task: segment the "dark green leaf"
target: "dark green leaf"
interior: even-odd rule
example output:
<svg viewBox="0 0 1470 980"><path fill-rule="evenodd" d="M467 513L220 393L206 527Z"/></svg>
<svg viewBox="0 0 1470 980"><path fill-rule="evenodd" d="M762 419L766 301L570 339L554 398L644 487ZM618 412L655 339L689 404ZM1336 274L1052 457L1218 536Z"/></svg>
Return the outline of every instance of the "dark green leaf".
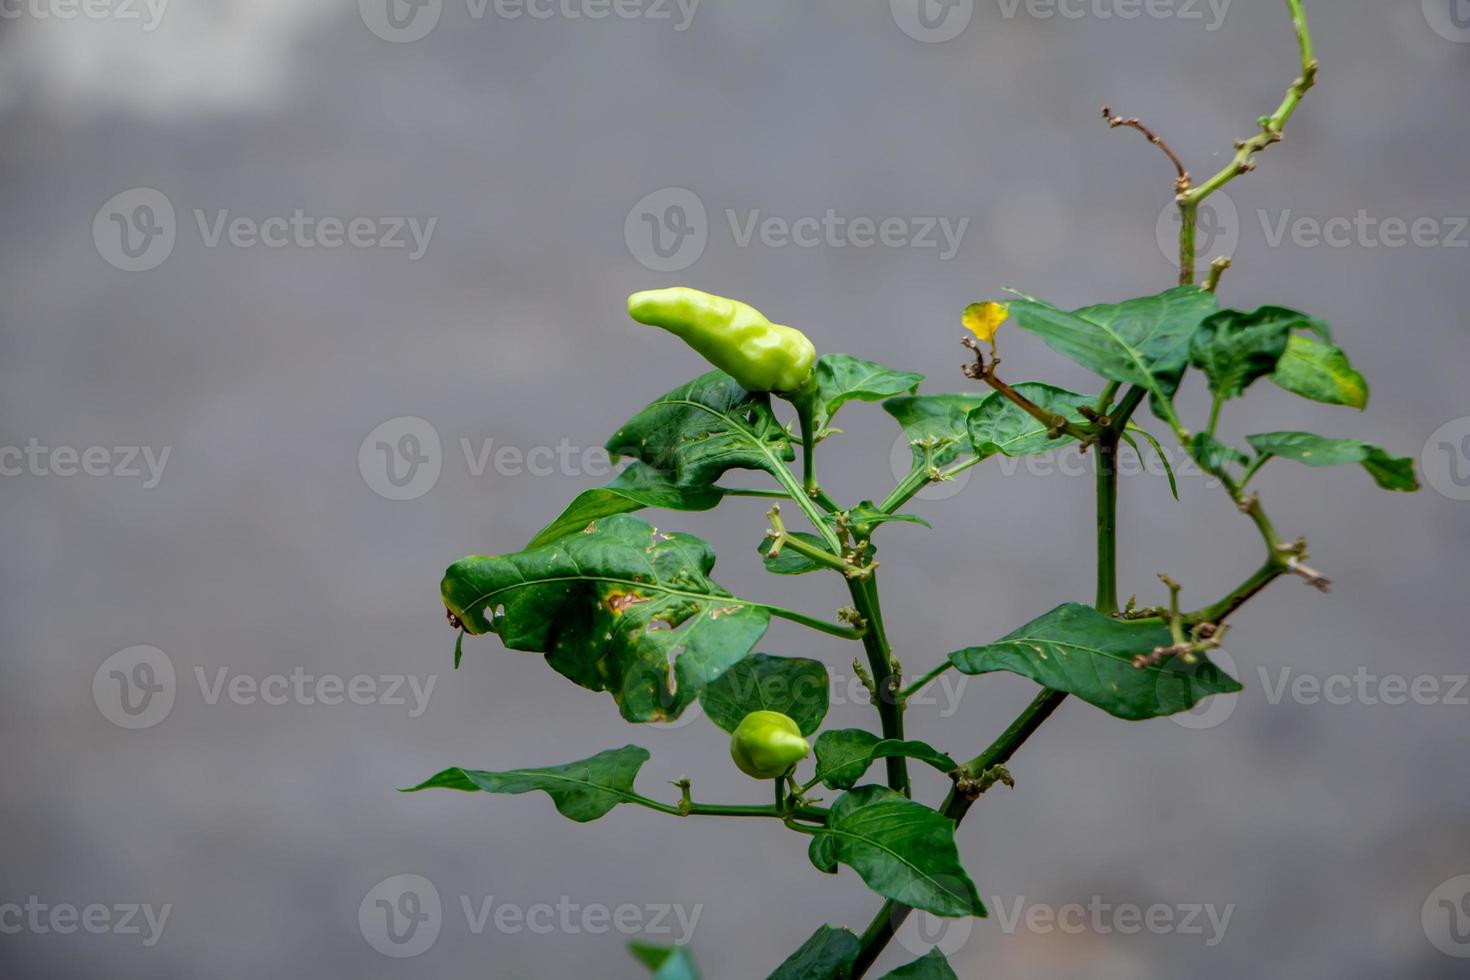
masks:
<svg viewBox="0 0 1470 980"><path fill-rule="evenodd" d="M1379 447L1355 440L1331 439L1304 432L1275 432L1247 436L1247 440L1258 453L1289 459L1311 466L1331 466L1359 462L1382 489L1412 492L1419 489L1414 460L1408 457L1392 457Z"/></svg>
<svg viewBox="0 0 1470 980"><path fill-rule="evenodd" d="M589 822L604 815L619 803L631 802L633 785L639 770L650 754L641 747L630 745L619 749L605 751L581 761L552 767L495 772L452 768L442 771L421 784L402 791L411 792L434 788L440 788L501 794L520 794L537 790L547 792L562 815L577 822Z"/></svg>
<svg viewBox="0 0 1470 980"><path fill-rule="evenodd" d="M1345 353L1331 344L1315 338L1295 335L1289 339L1286 349L1271 379L1286 390L1314 401L1365 409L1369 395L1368 386L1363 376L1353 369Z"/></svg>
<svg viewBox="0 0 1470 980"><path fill-rule="evenodd" d="M975 392L927 395L893 398L883 403L883 408L899 422L911 445L916 463L925 460L924 442L932 446L932 463L936 466L943 466L970 452L967 419L970 413L981 405L987 395Z"/></svg>
<svg viewBox="0 0 1470 980"><path fill-rule="evenodd" d="M609 440L606 447L613 457L626 456L642 461L663 475L666 482L679 487L712 485L727 470L738 468L771 471L795 457L787 433L772 413L768 394L747 392L723 372L713 371L657 399L625 425Z"/></svg>
<svg viewBox="0 0 1470 980"><path fill-rule="evenodd" d="M716 559L706 542L686 533L663 534L631 515L616 515L596 520L585 532L564 536L544 547L499 557L470 556L449 567L441 587L445 604L471 634L496 633L508 648L544 653L551 667L587 689L610 692L630 722L675 719L703 687L745 656L764 633L770 618L768 607L732 596L708 577Z"/></svg>
<svg viewBox="0 0 1470 980"><path fill-rule="evenodd" d="M1088 606L1069 602L989 645L952 652L950 659L962 672L975 675L1005 670L1031 678L1046 687L1071 693L1115 716L1133 721L1173 714L1190 709L1206 695L1240 692L1242 686L1204 658L1192 666L1173 656L1156 665L1134 668L1133 658L1174 643L1168 628L1159 623L1131 623L1104 616Z"/></svg>
<svg viewBox="0 0 1470 980"><path fill-rule="evenodd" d="M773 560L769 555L773 540L768 536L763 538L758 550L767 571L780 575L799 575L818 570L827 567L791 547L784 547ZM828 550L825 542L818 536L809 532L797 531L789 534L806 543L823 550Z"/></svg>
<svg viewBox="0 0 1470 980"><path fill-rule="evenodd" d="M732 732L750 711L771 710L787 715L796 722L804 736L816 731L827 713L830 693L830 684L825 665L815 660L781 657L757 653L742 660L705 688L700 695L701 704L711 721L724 731Z"/></svg>
<svg viewBox="0 0 1470 980"><path fill-rule="evenodd" d="M629 951L646 967L653 972L653 980L699 980L699 975L691 954L687 948L678 946L662 946L634 941L628 944Z"/></svg>
<svg viewBox="0 0 1470 980"><path fill-rule="evenodd" d="M1257 379L1272 374L1285 351L1292 330L1313 323L1312 318L1293 310L1266 305L1251 313L1232 310L1222 310L1206 318L1193 338L1190 351L1190 362L1206 374L1212 392L1224 398L1235 398Z"/></svg>
<svg viewBox="0 0 1470 980"><path fill-rule="evenodd" d="M1190 454L1206 471L1217 472L1223 470L1230 464L1246 465L1250 458L1242 451L1219 440L1204 432L1193 435L1190 444Z"/></svg>
<svg viewBox="0 0 1470 980"><path fill-rule="evenodd" d="M582 531L594 520L615 514L632 512L647 507L681 511L701 511L711 509L722 500L725 491L713 485L693 485L679 486L667 482L665 474L644 463L635 460L612 481L604 487L587 490L578 495L559 517L540 531L527 546L527 550L543 546L565 535Z"/></svg>
<svg viewBox="0 0 1470 980"><path fill-rule="evenodd" d="M860 942L850 930L834 928L824 924L794 953L769 976L766 980L846 980L860 950Z"/></svg>
<svg viewBox="0 0 1470 980"><path fill-rule="evenodd" d="M1143 387L1158 398L1171 398L1187 364L1190 340L1204 318L1217 308L1213 294L1194 286L1180 286L1157 295L1138 298L1119 303L1086 307L1069 313L1031 297L1020 297L1007 304L1018 327L1037 334L1054 350L1110 380Z"/></svg>
<svg viewBox="0 0 1470 980"><path fill-rule="evenodd" d="M885 975L884 980L958 980L957 976L948 963L943 953L935 947L922 957Z"/></svg>
<svg viewBox="0 0 1470 980"><path fill-rule="evenodd" d="M835 874L839 863L851 866L871 889L880 895L941 916L957 917L986 914L975 887L960 862L954 839L954 823L938 812L881 786L863 786L843 794L831 807L827 826L816 831L808 852L817 869Z"/></svg>
<svg viewBox="0 0 1470 980"><path fill-rule="evenodd" d="M967 417L968 433L975 452L982 460L998 453L1011 457L1019 457L1043 453L1066 445L1074 441L1069 435L1056 439L1047 437L1048 426L1037 420L999 392L994 392L985 398L982 404ZM1089 404L1096 399L1042 383L1024 382L1014 386L1016 391L1040 407L1080 425L1088 425L1087 420L1076 411L1077 406Z"/></svg>
<svg viewBox="0 0 1470 980"><path fill-rule="evenodd" d="M867 537L875 527L885 523L897 522L918 524L926 528L932 527L926 520L916 515L906 514L890 514L882 512L870 501L862 501L847 512L854 529L860 537ZM830 522L835 520L835 515L827 515Z"/></svg>
<svg viewBox="0 0 1470 980"><path fill-rule="evenodd" d="M954 771L959 766L954 760L923 742L915 740L904 741L885 739L861 729L841 729L824 732L815 742L816 774L829 789L851 789L865 774L875 759L902 756L922 761L945 773Z"/></svg>
<svg viewBox="0 0 1470 980"><path fill-rule="evenodd" d="M877 401L906 392L914 393L925 378L920 374L896 371L879 364L844 354L826 354L818 360L816 371L818 390L816 425L819 430L827 426L842 405L851 400Z"/></svg>

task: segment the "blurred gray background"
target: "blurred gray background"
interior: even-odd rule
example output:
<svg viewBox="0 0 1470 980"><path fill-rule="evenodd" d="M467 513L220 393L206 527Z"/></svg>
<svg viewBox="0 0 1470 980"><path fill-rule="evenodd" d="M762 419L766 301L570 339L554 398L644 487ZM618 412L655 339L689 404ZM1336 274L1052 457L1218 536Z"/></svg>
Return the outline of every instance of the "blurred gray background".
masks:
<svg viewBox="0 0 1470 980"><path fill-rule="evenodd" d="M653 752L639 788L670 800L680 774L709 802L766 802L728 763L724 735L699 716L665 729L626 726L609 698L573 687L533 657L472 637L458 674L436 584L461 554L515 551L576 492L603 481L594 448L651 398L703 369L694 354L624 317L630 289L683 282L747 299L819 345L929 374L928 390L961 390L958 311L1011 285L1068 306L1150 293L1172 284L1156 221L1169 204L1172 170L1136 133L1107 130L1098 106L1144 116L1200 174L1212 173L1296 74L1296 50L1281 2L1163 4L1153 16L1104 0L1053 6L984 0L930 9L932 31L884 1L641 3L599 20L596 0L568 0L545 18L451 0L419 7L296 0L174 0L155 23L142 4L63 19L65 0L35 0L1 20L0 445L3 573L3 903L102 908L94 934L50 913L0 912L0 972L17 977L644 977L623 943L688 938L712 980L763 976L823 921L861 929L879 904L852 873L816 874L799 839L761 821L680 820L624 807L587 826L562 820L546 798L394 793L451 764L490 769L566 762L633 741ZM1013 761L1018 789L989 793L958 836L992 918L905 935L880 964L890 970L939 939L961 976L1007 978L1457 977L1470 950L1470 903L1447 920L1470 875L1470 782L1465 675L1466 420L1467 156L1470 14L1459 0L1318 0L1310 5L1323 79L1256 173L1231 184L1235 264L1221 291L1229 305L1290 304L1329 320L1374 389L1367 414L1305 402L1269 386L1225 413L1224 436L1289 427L1364 439L1430 462L1435 485L1414 496L1384 494L1361 472L1272 464L1259 485L1283 535L1308 534L1331 596L1283 580L1244 610L1226 648L1247 691L1192 718L1127 725L1073 700ZM991 640L1064 599L1091 600L1091 478L988 465L916 509L936 526L885 529L881 573L890 631L905 664L924 670L951 649ZM1182 580L1191 606L1216 598L1258 564L1260 540L1219 492L1184 474L1177 505L1156 474L1124 479L1122 589L1159 602L1158 571ZM746 499L708 515L653 515L659 526L698 531L722 554L715 577L734 592L828 615L847 599L833 580L769 578L754 555L765 507ZM1029 681L997 675L910 709L910 731L963 758L983 749L1035 692ZM877 407L852 406L825 451L823 482L844 500L882 496L894 483L895 426ZM966 221L958 248L739 238L748 219L820 217ZM359 922L379 883L401 874L431 880L442 902L437 941L412 959L380 955ZM852 646L777 622L759 649L822 657L839 680L830 724L870 725L872 712L850 695ZM690 190L705 210L702 252L658 271L641 214L668 215L666 188ZM175 673L166 717L119 715L113 668L134 679L139 645L163 651ZM1097 389L1086 373L1015 329L1001 335L1006 377ZM437 480L394 489L375 442L412 449L403 418L423 419L440 441ZM250 244L249 230L300 210L312 222L366 218L356 245ZM362 704L249 697L248 685L291 673L376 685ZM1175 926L1125 935L1116 912L1089 913L1081 930L1025 923L1073 904L1167 909ZM1391 248L1371 229L1314 244L1309 223L1430 219L1418 241ZM1273 694L1282 679L1357 677L1369 679L1342 703ZM1375 696L1384 677L1431 678L1440 696L1396 705ZM376 246L397 218L433 226L425 250ZM119 928L127 904L171 908L160 936ZM579 914L623 905L641 926L594 935ZM169 453L159 479L131 475L120 446ZM575 910L547 931L513 919L542 902ZM699 915L690 935L653 915L660 905ZM1204 418L1197 380L1182 398L1187 422ZM917 788L934 802L946 781L925 772ZM1231 916L1218 932L1194 906ZM429 695L418 712L405 675Z"/></svg>

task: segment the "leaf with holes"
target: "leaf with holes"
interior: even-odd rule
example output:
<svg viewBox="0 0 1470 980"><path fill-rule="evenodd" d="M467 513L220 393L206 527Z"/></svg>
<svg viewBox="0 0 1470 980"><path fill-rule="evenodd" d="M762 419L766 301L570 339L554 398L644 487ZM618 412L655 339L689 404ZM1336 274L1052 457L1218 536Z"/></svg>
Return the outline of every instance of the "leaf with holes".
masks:
<svg viewBox="0 0 1470 980"><path fill-rule="evenodd" d="M1017 326L1041 337L1054 350L1110 380L1140 386L1161 400L1172 398L1187 365L1191 340L1205 318L1217 309L1214 295L1195 286L1179 286L1160 294L1127 300L1123 303L1088 306L1069 313L1035 298L1023 296L1007 304Z"/></svg>
<svg viewBox="0 0 1470 980"><path fill-rule="evenodd" d="M470 634L496 633L509 649L544 653L551 667L589 690L610 692L627 720L639 722L675 719L703 688L744 657L764 633L771 614L766 606L732 596L708 577L716 558L706 542L686 533L659 534L647 523L630 515L615 515L594 521L584 532L564 536L543 547L503 556L464 558L449 568L440 587L446 606Z"/></svg>
<svg viewBox="0 0 1470 980"><path fill-rule="evenodd" d="M1065 446L1075 441L1071 436L1064 435L1055 439L1048 437L1049 426L1037 420L999 392L994 392L985 398L980 407L971 412L967 420L969 436L975 452L982 460L999 453L1009 457L1020 457L1042 453ZM1025 382L1014 386L1015 390L1039 407L1083 426L1089 423L1077 411L1077 406L1090 404L1094 399L1043 383Z"/></svg>
<svg viewBox="0 0 1470 980"><path fill-rule="evenodd" d="M930 447L932 466L946 466L962 454L969 455L971 451L967 421L969 414L980 406L987 396L983 392L924 395L894 398L883 403L883 408L898 421L909 441L916 466L925 460L925 444Z"/></svg>
<svg viewBox="0 0 1470 980"><path fill-rule="evenodd" d="M831 927L824 924L770 975L766 980L846 980L861 948L860 942L850 930Z"/></svg>
<svg viewBox="0 0 1470 980"><path fill-rule="evenodd" d="M819 870L835 874L839 863L852 867L873 892L936 915L954 917L986 914L976 889L960 861L954 838L955 823L940 813L882 786L863 786L841 795L830 809L827 826L817 829L809 848L809 858Z"/></svg>
<svg viewBox="0 0 1470 980"><path fill-rule="evenodd" d="M1133 667L1133 658L1173 644L1169 628L1158 622L1127 622L1102 615L1089 606L1069 602L1053 610L991 644L957 651L949 658L962 673L973 674L1007 671L1025 676L1049 688L1071 693L1121 719L1140 720L1187 711L1206 696L1240 691L1242 686L1202 656L1193 666L1173 656L1154 666Z"/></svg>
<svg viewBox="0 0 1470 980"><path fill-rule="evenodd" d="M776 711L793 719L804 736L817 731L828 710L830 686L827 670L820 661L798 658L788 658L757 653L742 660L705 688L700 695L700 702L710 720L725 732L733 732L749 712L760 710Z"/></svg>
<svg viewBox="0 0 1470 980"><path fill-rule="evenodd" d="M1393 457L1377 446L1356 440L1327 438L1306 432L1274 432L1247 436L1247 441L1259 454L1275 456L1318 467L1360 463L1380 487L1393 491L1413 492L1419 489L1414 460L1409 457Z"/></svg>
<svg viewBox="0 0 1470 980"><path fill-rule="evenodd" d="M455 768L446 769L420 784L401 792L413 792L436 788L504 794L521 794L534 791L544 791L551 797L558 812L575 822L588 822L599 818L621 803L630 802L634 794L633 785L640 768L649 758L649 753L641 747L629 745L619 749L605 751L584 760L552 767L495 772Z"/></svg>
<svg viewBox="0 0 1470 980"><path fill-rule="evenodd" d="M877 401L906 392L914 393L924 379L923 375L893 370L877 363L843 354L826 354L817 361L816 374L818 390L815 423L819 431L827 426L840 407L850 401Z"/></svg>
<svg viewBox="0 0 1470 980"><path fill-rule="evenodd" d="M921 761L945 773L955 771L959 766L952 758L921 741L885 739L863 729L841 729L824 732L815 742L816 774L829 789L851 789L865 774L876 759L901 756Z"/></svg>

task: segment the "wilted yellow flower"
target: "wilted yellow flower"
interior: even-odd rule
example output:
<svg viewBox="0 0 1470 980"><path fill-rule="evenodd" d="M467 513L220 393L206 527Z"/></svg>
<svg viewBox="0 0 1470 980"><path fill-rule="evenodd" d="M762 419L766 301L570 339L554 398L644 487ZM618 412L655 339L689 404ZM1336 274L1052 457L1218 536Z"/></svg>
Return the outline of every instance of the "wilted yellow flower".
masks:
<svg viewBox="0 0 1470 980"><path fill-rule="evenodd" d="M962 324L980 340L989 344L993 352L995 344L995 336L998 329L1009 317L1009 311L1005 305L992 302L970 304L962 313Z"/></svg>

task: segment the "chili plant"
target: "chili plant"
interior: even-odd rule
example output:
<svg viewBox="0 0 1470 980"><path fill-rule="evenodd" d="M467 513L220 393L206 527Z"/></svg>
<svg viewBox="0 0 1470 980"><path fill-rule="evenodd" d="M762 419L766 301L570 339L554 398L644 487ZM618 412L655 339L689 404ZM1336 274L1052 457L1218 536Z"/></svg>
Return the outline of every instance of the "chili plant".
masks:
<svg viewBox="0 0 1470 980"><path fill-rule="evenodd" d="M845 354L823 354L799 331L772 323L750 305L683 288L634 293L628 305L634 319L676 333L718 367L654 400L613 435L606 448L629 463L607 486L585 491L517 553L456 561L441 584L460 664L464 635L496 634L509 649L542 653L552 668L583 688L609 693L627 722L653 723L675 719L698 700L712 723L732 734L732 756L742 772L769 783L762 801L730 805L696 801L689 779L679 780L679 799L658 800L634 789L649 752L633 744L553 767L490 771L450 767L417 787L509 794L545 791L563 817L586 823L624 804L676 817L766 818L777 830L807 837L810 861L821 872L848 865L885 903L862 933L823 925L771 975L778 978L862 978L912 908L951 918L987 914L956 849L955 830L982 793L1004 781L1010 758L1069 696L1128 721L1166 716L1242 687L1210 660L1242 605L1278 578L1290 575L1326 592L1328 579L1308 565L1307 542L1280 536L1250 481L1274 458L1318 466L1357 463L1385 490L1417 490L1413 462L1359 441L1286 430L1247 436L1250 452L1215 436L1223 408L1263 380L1315 402L1365 408L1368 387L1321 319L1276 305L1245 311L1221 307L1216 294L1229 261L1216 259L1199 285L1195 254L1197 209L1212 193L1254 168L1256 155L1281 139L1284 125L1317 78L1318 65L1300 0L1286 0L1300 48L1301 71L1280 105L1217 174L1197 184L1169 146L1141 122L1102 110L1111 126L1136 129L1169 156L1181 221L1178 284L1161 293L1068 311L1022 293L963 310L970 391L919 394L922 377ZM877 539L891 521L920 521L903 510L923 488L996 457L1023 457L1071 444L1096 455L1096 594L1092 605L1067 602L987 643L953 652L912 679L895 659L879 601ZM1263 539L1263 561L1236 589L1199 609L1182 608L1179 587L1166 576L1167 600L1154 608L1120 607L1116 570L1118 453L1153 438L1133 420L1144 402L1192 460L1214 479ZM662 534L634 513L647 509L703 512L736 495L774 498L759 554L772 574L835 574L851 602L827 617L730 594L710 577L716 556L705 542L687 533ZM903 734L905 705L917 691L948 669L975 676L1004 670L1034 680L1041 691L991 745L963 762ZM909 474L878 501L842 502L819 483L815 450L834 434L833 417L849 402L880 402L907 435L914 459ZM827 672L820 661L754 652L773 617L862 644L878 729L821 729L826 709ZM1007 383L1000 374L995 338L1010 323L1101 377L1098 391L1078 393L1040 382ZM1188 376L1201 376L1212 397L1207 421L1193 429L1180 418L1174 396ZM910 766L929 766L948 774L953 788L936 807L911 797ZM660 978L695 976L686 950L634 946ZM954 977L938 950L889 976ZM754 471L770 480L768 489L734 489L719 483L732 470ZM776 416L782 402L795 411L795 432ZM804 519L804 530L786 526L793 513ZM822 806L818 785L836 798Z"/></svg>

